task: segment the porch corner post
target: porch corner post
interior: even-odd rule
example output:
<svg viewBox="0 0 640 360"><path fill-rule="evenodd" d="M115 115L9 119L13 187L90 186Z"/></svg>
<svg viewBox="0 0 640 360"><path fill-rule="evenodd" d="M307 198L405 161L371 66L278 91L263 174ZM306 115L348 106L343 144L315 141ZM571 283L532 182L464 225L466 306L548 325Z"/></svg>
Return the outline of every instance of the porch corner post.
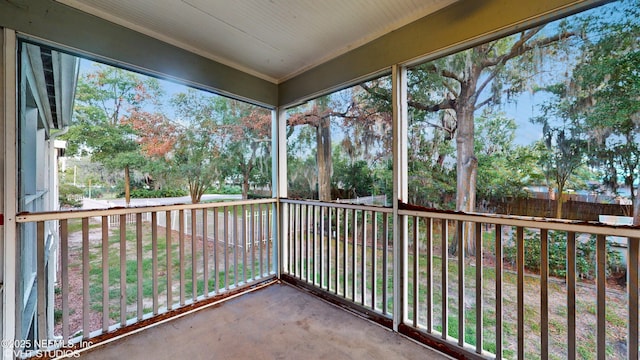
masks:
<svg viewBox="0 0 640 360"><path fill-rule="evenodd" d="M0 110L0 125L3 129L3 135L0 135L0 163L4 164L0 171L0 181L3 186L0 192L1 214L4 220L0 225L0 277L2 298L1 311L2 324L1 335L4 344L12 344L16 338L17 322L17 265L16 261L18 253L16 238L17 185L16 176L17 155L16 150L17 88L17 43L15 31L0 27ZM12 346L3 346L0 352L0 359L14 359L14 354Z"/></svg>
<svg viewBox="0 0 640 360"><path fill-rule="evenodd" d="M627 343L628 355L628 359L638 359L639 357L639 315L639 285L640 251L640 238L628 238L627 270L627 286L628 308L628 338Z"/></svg>
<svg viewBox="0 0 640 360"><path fill-rule="evenodd" d="M392 95L393 119L393 238L393 330L397 331L400 324L404 321L407 303L407 279L405 274L408 255L404 242L407 234L407 219L399 214L399 202L406 202L408 198L408 190L407 135L408 121L406 81L406 68L397 64L392 66Z"/></svg>
<svg viewBox="0 0 640 360"><path fill-rule="evenodd" d="M286 120L286 110L281 107L277 107L272 113L272 149L275 149L272 153L272 187L273 195L277 200L273 210L275 215L272 227L274 242L273 260L277 278L280 279L282 271L288 266L284 262L287 258L284 253L288 250L285 244L285 240L286 233L281 229L286 229L288 225L288 218L283 214L287 214L287 204L280 203L280 199L288 197L287 166Z"/></svg>

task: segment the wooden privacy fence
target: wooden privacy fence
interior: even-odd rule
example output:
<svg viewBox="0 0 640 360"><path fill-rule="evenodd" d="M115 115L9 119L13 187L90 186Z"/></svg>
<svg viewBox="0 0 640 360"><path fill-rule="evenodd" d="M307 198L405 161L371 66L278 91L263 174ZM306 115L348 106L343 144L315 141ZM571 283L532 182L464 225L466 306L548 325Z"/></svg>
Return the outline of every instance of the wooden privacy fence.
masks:
<svg viewBox="0 0 640 360"><path fill-rule="evenodd" d="M556 200L528 198L515 198L517 199L495 200L488 201L486 205L477 209L481 212L486 212L510 215L515 215L539 217L555 217L556 209ZM628 216L632 213L632 205L627 205L596 203L568 200L564 202L562 216L565 219L591 221L598 221L599 215L605 215Z"/></svg>

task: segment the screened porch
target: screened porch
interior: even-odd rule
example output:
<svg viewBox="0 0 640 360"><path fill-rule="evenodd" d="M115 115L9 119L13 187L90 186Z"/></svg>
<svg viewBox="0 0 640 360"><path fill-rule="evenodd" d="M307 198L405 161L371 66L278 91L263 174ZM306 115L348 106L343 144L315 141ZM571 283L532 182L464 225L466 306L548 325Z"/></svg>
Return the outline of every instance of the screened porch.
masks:
<svg viewBox="0 0 640 360"><path fill-rule="evenodd" d="M0 97L2 210L0 214L2 359L25 358L345 358L576 359L639 358L639 295L640 227L631 224L637 218L640 132L638 125L640 9L636 0L443 1L269 1L226 2L151 0L15 0L0 2ZM95 154L112 143L90 143L123 123L128 131L121 136L145 161L162 159L165 173L124 163L104 181L113 190L121 179L123 190L101 208L60 208L61 185L68 185L60 158ZM77 90L76 84L102 86L107 72L85 70L94 65L137 74L150 82L133 82L129 103L116 101L112 117L99 115L85 98L100 91ZM190 200L130 202L130 171L146 191L173 181L189 190ZM188 98L171 110L147 116L153 109L177 103L155 87L165 81L214 100L201 103ZM82 141L73 145L74 126L92 117L112 119L113 128L93 126ZM234 197L199 202L206 188L223 191L226 185L240 189ZM178 167L197 157L190 146L202 139L215 139L203 147L210 156L195 166ZM96 201L95 177L87 176L75 202ZM206 168L217 174L196 186L192 181ZM180 127L188 130L164 142L156 140ZM101 152L105 164L126 151ZM608 221L607 216L623 217L629 224Z"/></svg>

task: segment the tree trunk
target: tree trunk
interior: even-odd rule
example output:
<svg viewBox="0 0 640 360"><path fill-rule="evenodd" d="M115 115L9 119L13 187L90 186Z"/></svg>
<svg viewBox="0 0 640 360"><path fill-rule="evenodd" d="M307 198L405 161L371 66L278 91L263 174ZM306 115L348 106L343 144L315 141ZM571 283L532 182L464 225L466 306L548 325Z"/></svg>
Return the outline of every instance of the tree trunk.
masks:
<svg viewBox="0 0 640 360"><path fill-rule="evenodd" d="M640 184L639 184L637 189L636 190L636 194L633 194L633 188L631 187L632 194L631 199L632 197L633 215L633 225L636 226L640 226L640 201L638 201L638 199L640 195Z"/></svg>
<svg viewBox="0 0 640 360"><path fill-rule="evenodd" d="M564 198L563 193L565 185L564 181L560 182L558 182L558 193L556 201L556 218L561 219L562 219Z"/></svg>
<svg viewBox="0 0 640 360"><path fill-rule="evenodd" d="M189 182L189 192L191 199L192 204L196 204L200 202L202 195L204 192L204 186L199 182L201 181L197 181L193 182Z"/></svg>
<svg viewBox="0 0 640 360"><path fill-rule="evenodd" d="M331 183L332 169L331 144L330 117L323 117L319 122L316 133L317 149L318 190L318 196L320 201L331 201Z"/></svg>
<svg viewBox="0 0 640 360"><path fill-rule="evenodd" d="M243 176L242 196L242 200L243 198L244 200L248 199L249 183L249 173L244 173Z"/></svg>
<svg viewBox="0 0 640 360"><path fill-rule="evenodd" d="M128 165L126 165L124 171L124 179L125 199L127 208L130 204L130 170Z"/></svg>
<svg viewBox="0 0 640 360"><path fill-rule="evenodd" d="M197 196L196 187L195 183L190 182L189 185L189 192L192 204L197 202Z"/></svg>
<svg viewBox="0 0 640 360"><path fill-rule="evenodd" d="M472 102L464 102L457 110L457 121L458 127L456 140L457 168L456 211L469 212L475 211L476 196L477 160L474 151L474 108ZM475 238L472 223L465 223L463 229L463 238L465 242L465 251L467 256L471 256L475 255ZM451 244L450 248L450 252L454 254L457 253L457 244Z"/></svg>
<svg viewBox="0 0 640 360"><path fill-rule="evenodd" d="M556 202L556 218L560 219L562 218L564 199L563 193L559 190Z"/></svg>

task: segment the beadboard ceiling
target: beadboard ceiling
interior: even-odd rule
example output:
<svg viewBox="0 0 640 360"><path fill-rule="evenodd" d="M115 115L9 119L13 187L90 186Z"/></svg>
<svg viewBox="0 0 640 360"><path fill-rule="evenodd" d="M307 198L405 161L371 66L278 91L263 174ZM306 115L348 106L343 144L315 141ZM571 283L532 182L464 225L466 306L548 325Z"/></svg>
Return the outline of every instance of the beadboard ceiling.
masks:
<svg viewBox="0 0 640 360"><path fill-rule="evenodd" d="M137 31L272 82L279 83L376 38L449 5L457 0L56 0L61 3Z"/></svg>

